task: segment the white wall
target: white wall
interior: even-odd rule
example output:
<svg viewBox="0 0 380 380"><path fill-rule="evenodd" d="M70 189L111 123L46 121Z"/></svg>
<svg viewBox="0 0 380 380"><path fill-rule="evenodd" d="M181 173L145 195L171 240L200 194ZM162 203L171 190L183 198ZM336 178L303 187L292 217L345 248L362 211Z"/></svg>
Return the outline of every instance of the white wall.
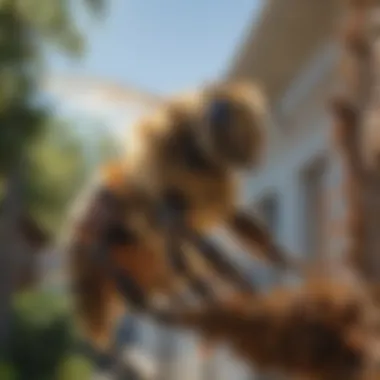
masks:
<svg viewBox="0 0 380 380"><path fill-rule="evenodd" d="M299 210L301 205L301 199L299 175L308 161L318 157L326 151L326 140L323 129L323 123L320 123L315 134L306 137L299 143L297 147L286 152L278 162L273 163L268 167L247 181L244 193L245 205L254 204L264 194L269 190L278 194L280 206L280 216L278 238L288 249L299 254L302 248L298 236L299 227L302 222Z"/></svg>

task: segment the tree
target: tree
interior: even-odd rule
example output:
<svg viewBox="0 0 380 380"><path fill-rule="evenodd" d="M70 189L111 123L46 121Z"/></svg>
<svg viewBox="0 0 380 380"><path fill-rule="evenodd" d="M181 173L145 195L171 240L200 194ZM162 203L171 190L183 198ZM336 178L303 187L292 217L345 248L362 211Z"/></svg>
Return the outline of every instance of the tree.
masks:
<svg viewBox="0 0 380 380"><path fill-rule="evenodd" d="M99 128L97 124L90 123L87 127L87 134L80 130L81 126L79 121L54 118L47 120L48 124L44 132L28 149L30 169L27 177L26 190L26 197L28 212L52 237L57 235L67 215L67 209L95 169L103 162L113 158L118 154L116 147L116 139L112 135L110 131L103 128ZM91 141L87 136L91 134Z"/></svg>
<svg viewBox="0 0 380 380"><path fill-rule="evenodd" d="M78 339L70 313L66 302L56 295L42 291L37 292L26 292L15 297L12 315L12 338L7 351L6 358L9 367L14 368L17 378L21 380L25 379L48 380L55 378L66 380L77 378L85 380L90 379L91 371L91 363L80 355L75 353Z"/></svg>
<svg viewBox="0 0 380 380"><path fill-rule="evenodd" d="M86 141L74 129L72 123L61 120L54 119L46 121L50 124L46 128L46 132L29 147L29 161L30 169L28 173L26 187L26 199L28 212L51 236L55 236L59 230L66 215L66 210L70 202L86 180L91 170L88 164ZM100 152L95 150L94 155L98 156Z"/></svg>
<svg viewBox="0 0 380 380"><path fill-rule="evenodd" d="M26 206L25 193L26 174L30 164L26 149L31 142L42 133L49 109L38 101L38 81L47 44L55 44L68 53L77 54L81 52L83 47L81 35L73 14L72 2L68 0L1 0L0 5L0 175L4 185L2 211L0 218L0 349L5 345L10 314L10 298L13 291L17 257L22 247L18 246L17 225ZM99 0L87 0L86 4L99 11L103 3Z"/></svg>

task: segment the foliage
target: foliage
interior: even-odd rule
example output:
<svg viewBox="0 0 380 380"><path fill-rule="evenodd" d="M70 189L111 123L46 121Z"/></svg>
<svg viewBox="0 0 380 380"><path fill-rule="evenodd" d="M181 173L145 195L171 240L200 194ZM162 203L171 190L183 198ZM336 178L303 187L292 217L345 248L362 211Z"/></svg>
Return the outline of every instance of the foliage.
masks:
<svg viewBox="0 0 380 380"><path fill-rule="evenodd" d="M83 38L75 14L78 1L64 0L0 0L0 189L3 199L12 198L12 204L21 204L25 200L26 206L39 221L52 232L58 228L67 202L83 178L85 163L81 142L62 123L51 120L50 108L44 103L38 87L43 67L46 46L54 46L76 57L83 52ZM75 341L68 312L55 303L54 297L41 294L25 294L17 298L12 317L12 326L7 325L10 308L7 295L4 291L1 295L0 327L1 339L0 344L3 353L5 331L11 327L11 342L6 363L1 368L1 378L12 375L12 367L17 371L17 380L51 380L63 358L67 357ZM1 253L5 264L0 267L2 286L12 291L11 276L5 275L12 272L11 260L7 260L5 256L10 255L13 250L4 248ZM102 9L102 0L82 0L91 9L98 12ZM12 247L11 234L4 233L1 237L0 246L5 247ZM8 209L8 214L2 214L3 219L10 220L9 215L18 215L20 206ZM5 185L9 179L9 189L17 189L7 192ZM19 162L25 163L25 167L20 168ZM8 194L17 194L13 198ZM22 190L21 197L18 190Z"/></svg>
<svg viewBox="0 0 380 380"><path fill-rule="evenodd" d="M17 378L17 372L13 366L6 362L0 362L0 379L5 380L16 380Z"/></svg>
<svg viewBox="0 0 380 380"><path fill-rule="evenodd" d="M40 132L45 123L48 111L44 105L38 103L38 81L40 77L43 52L47 43L60 47L66 52L76 55L83 51L83 41L78 25L75 21L73 2L69 0L0 0L0 122L2 126L0 133L0 173L7 173L20 156L24 149ZM93 10L101 10L102 1L85 1Z"/></svg>
<svg viewBox="0 0 380 380"><path fill-rule="evenodd" d="M44 229L53 234L59 230L65 218L70 203L98 164L114 156L115 152L115 140L104 131L95 129L90 132L93 137L92 141L85 135L77 131L75 122L60 120L50 120L45 133L31 145L29 150L30 164L27 193L30 213Z"/></svg>
<svg viewBox="0 0 380 380"><path fill-rule="evenodd" d="M13 325L10 345L6 359L9 365L4 365L5 371L9 368L16 368L18 380L50 380L55 377L61 380L84 379L89 378L91 371L91 366L89 362L80 356L74 354L75 345L78 340L66 301L55 294L50 294L46 292L27 292L16 297L12 321Z"/></svg>
<svg viewBox="0 0 380 380"><path fill-rule="evenodd" d="M36 57L38 50L33 39L27 36L32 31L26 24L21 22L17 13L10 7L3 5L0 10L0 122L2 126L0 134L0 169L3 173L10 168L20 155L22 147L37 133L45 114L44 110L37 106L32 104L31 100L35 87L35 71Z"/></svg>
<svg viewBox="0 0 380 380"><path fill-rule="evenodd" d="M50 43L61 48L67 52L76 54L82 52L84 47L82 35L77 22L76 24L74 13L78 2L74 2L66 0L2 0L0 3L0 10L7 10L13 13L22 24L27 25L28 29L32 30L36 39ZM83 0L84 5L90 10L97 14L101 13L104 8L104 0Z"/></svg>
<svg viewBox="0 0 380 380"><path fill-rule="evenodd" d="M63 360L58 370L58 380L88 380L91 378L92 370L92 366L88 359L82 356L78 355L72 355L67 358Z"/></svg>
<svg viewBox="0 0 380 380"><path fill-rule="evenodd" d="M30 154L26 170L28 176L24 194L27 198L26 205L41 224L51 232L59 228L63 213L69 199L78 188L78 182L83 172L83 144L69 129L67 125L51 120L49 108L42 101L38 89L44 54L46 46L53 45L70 54L76 56L83 52L83 43L82 34L75 16L79 2L73 2L69 0L0 0L0 122L2 126L0 130L0 180L2 185L9 173L27 150ZM83 0L81 4L98 14L104 9L104 0ZM4 186L0 186L3 193Z"/></svg>
<svg viewBox="0 0 380 380"><path fill-rule="evenodd" d="M70 125L62 121L50 120L44 134L29 147L29 157L30 167L28 175L27 188L26 193L28 197L27 202L31 214L43 228L52 234L60 228L68 203L81 186L86 177L87 167L86 168L85 143L73 130Z"/></svg>

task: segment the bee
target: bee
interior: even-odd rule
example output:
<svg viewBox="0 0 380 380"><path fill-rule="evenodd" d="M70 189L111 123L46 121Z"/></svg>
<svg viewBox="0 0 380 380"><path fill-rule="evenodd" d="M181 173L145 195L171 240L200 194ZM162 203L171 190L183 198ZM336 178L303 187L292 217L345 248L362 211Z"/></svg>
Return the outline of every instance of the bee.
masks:
<svg viewBox="0 0 380 380"><path fill-rule="evenodd" d="M206 236L214 227L225 225L248 249L254 256L258 255L283 269L295 268L297 264L273 240L264 227L259 222L237 207L239 192L239 174L245 170L251 170L261 163L266 137L266 106L260 91L255 86L244 83L230 83L208 86L189 94L177 96L163 103L153 112L137 122L124 158L108 166L101 174L78 220L73 223L73 235L69 249L77 312L87 333L93 342L106 342L125 301L139 310L148 310L152 305L152 300L160 293L182 302L182 291L186 283L202 299L214 300L215 292L205 275L201 275L184 251L189 250L199 253L222 279L238 287L243 292L253 292L252 284Z"/></svg>

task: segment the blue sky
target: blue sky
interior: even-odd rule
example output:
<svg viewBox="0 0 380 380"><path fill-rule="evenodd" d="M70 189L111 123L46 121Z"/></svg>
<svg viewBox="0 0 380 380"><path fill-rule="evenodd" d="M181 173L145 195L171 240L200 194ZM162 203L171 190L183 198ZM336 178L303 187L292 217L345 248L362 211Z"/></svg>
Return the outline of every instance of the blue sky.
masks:
<svg viewBox="0 0 380 380"><path fill-rule="evenodd" d="M84 74L92 76L109 78L123 84L131 84L146 90L166 94L198 85L206 80L212 80L223 74L230 64L239 45L260 4L260 0L108 0L109 8L108 13L102 21L94 22L83 16L79 17L87 32L88 42L87 54L80 62L73 62L56 55L51 55L51 71L58 74L63 73Z"/></svg>

